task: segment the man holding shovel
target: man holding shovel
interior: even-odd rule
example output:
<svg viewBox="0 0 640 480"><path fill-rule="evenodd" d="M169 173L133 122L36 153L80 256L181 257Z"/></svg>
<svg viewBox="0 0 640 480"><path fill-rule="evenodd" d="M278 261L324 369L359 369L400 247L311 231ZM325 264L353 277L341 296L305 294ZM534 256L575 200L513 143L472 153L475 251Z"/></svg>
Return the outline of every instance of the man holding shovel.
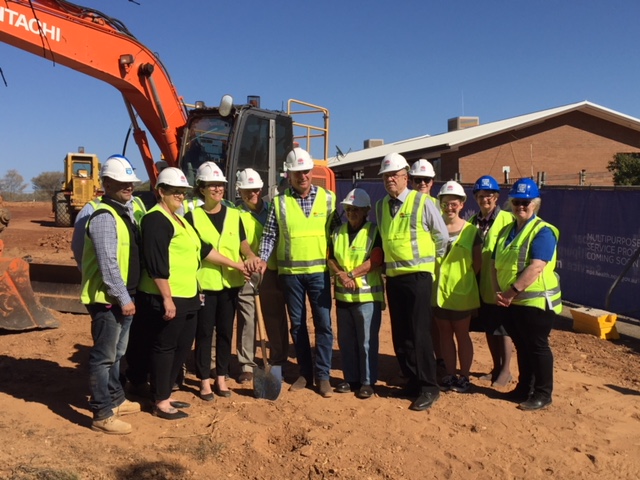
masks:
<svg viewBox="0 0 640 480"><path fill-rule="evenodd" d="M294 148L287 156L285 161L291 186L283 194L276 196L268 214L259 249L260 259L252 263L250 269L264 272L267 267L267 261L275 248L279 275L283 286L291 325L290 329L300 370L299 378L290 386L290 391L297 391L313 384L314 376L319 393L324 397L332 397L332 388L329 381L332 357L333 337L330 314L331 306L331 286L327 265L327 249L329 233L341 223L335 212L335 197L333 193L311 183L314 164L308 152L300 148ZM307 325L306 302L307 297L311 306L315 331L315 373Z"/></svg>
<svg viewBox="0 0 640 480"><path fill-rule="evenodd" d="M288 340L287 321L284 297L278 278L275 252L270 256L260 285L261 311L264 318L270 347L269 361L272 366L271 371L277 378L282 379L282 366L286 363L288 356ZM241 216L246 236L252 251L257 253L270 204L262 199L263 180L255 170L249 168L237 172L236 187L243 202L237 207L243 211ZM250 383L253 379L253 370L257 365L255 361L256 324L255 320L256 306L254 286L248 281L240 290L238 297L237 316L238 358L242 371L237 381L242 384Z"/></svg>

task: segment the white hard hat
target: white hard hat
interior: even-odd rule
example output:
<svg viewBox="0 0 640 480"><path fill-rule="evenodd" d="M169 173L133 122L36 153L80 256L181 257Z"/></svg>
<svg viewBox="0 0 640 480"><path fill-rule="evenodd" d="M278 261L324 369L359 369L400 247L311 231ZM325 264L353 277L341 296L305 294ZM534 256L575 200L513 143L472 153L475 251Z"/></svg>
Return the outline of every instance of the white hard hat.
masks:
<svg viewBox="0 0 640 480"><path fill-rule="evenodd" d="M158 177L157 184L163 184L168 186L188 188L193 188L188 183L187 179L183 172L179 169L174 167L167 167L161 172Z"/></svg>
<svg viewBox="0 0 640 480"><path fill-rule="evenodd" d="M370 207L371 205L370 197L365 190L359 188L355 188L349 192L341 204L347 206L351 206L363 208Z"/></svg>
<svg viewBox="0 0 640 480"><path fill-rule="evenodd" d="M137 177L131 164L127 158L121 155L112 155L106 160L101 169L100 174L100 178L108 177L119 182L128 183L128 182L135 183L140 183L141 181Z"/></svg>
<svg viewBox="0 0 640 480"><path fill-rule="evenodd" d="M238 171L236 175L237 179L236 184L236 189L254 189L263 188L264 184L259 174L255 170L250 168L246 168L246 169Z"/></svg>
<svg viewBox="0 0 640 480"><path fill-rule="evenodd" d="M420 159L413 163L409 172L411 176L416 177L426 177L435 178L435 172L433 167L431 163L424 159Z"/></svg>
<svg viewBox="0 0 640 480"><path fill-rule="evenodd" d="M462 197L463 201L467 200L466 199L466 194L463 187L458 183L454 181L447 181L441 188L438 194L438 198L447 195L452 195Z"/></svg>
<svg viewBox="0 0 640 480"><path fill-rule="evenodd" d="M309 170L313 169L314 165L313 161L309 153L305 150L299 147L295 147L287 156L285 162L286 169L289 171L302 171Z"/></svg>
<svg viewBox="0 0 640 480"><path fill-rule="evenodd" d="M394 152L386 155L383 159L381 165L380 171L377 173L380 175L385 173L394 172L404 169L409 169L409 166L406 160L403 156L399 154Z"/></svg>
<svg viewBox="0 0 640 480"><path fill-rule="evenodd" d="M227 183L227 180L224 175L222 171L216 163L209 161L203 163L198 169L196 175L196 182L220 182Z"/></svg>

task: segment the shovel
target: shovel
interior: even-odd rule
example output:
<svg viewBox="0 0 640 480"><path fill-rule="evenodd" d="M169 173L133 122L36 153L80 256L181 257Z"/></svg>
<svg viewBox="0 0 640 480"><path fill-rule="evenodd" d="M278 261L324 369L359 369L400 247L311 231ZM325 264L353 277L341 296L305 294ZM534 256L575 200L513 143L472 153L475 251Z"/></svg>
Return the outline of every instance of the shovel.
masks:
<svg viewBox="0 0 640 480"><path fill-rule="evenodd" d="M263 359L264 367L255 366L253 370L253 385L254 397L267 399L272 401L277 399L281 391L281 380L271 372L271 366L268 361L266 345L267 336L261 309L261 305L259 295L259 285L262 279L262 274L259 272L253 272L248 283L252 286L255 300L255 311L258 327L257 331L258 333Z"/></svg>

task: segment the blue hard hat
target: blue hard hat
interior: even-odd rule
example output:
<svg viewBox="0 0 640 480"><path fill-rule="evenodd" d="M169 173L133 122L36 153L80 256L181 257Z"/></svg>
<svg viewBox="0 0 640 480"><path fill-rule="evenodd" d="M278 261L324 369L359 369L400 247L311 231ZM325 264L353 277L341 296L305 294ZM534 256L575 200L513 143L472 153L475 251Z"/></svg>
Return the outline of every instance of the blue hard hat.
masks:
<svg viewBox="0 0 640 480"><path fill-rule="evenodd" d="M509 198L524 199L532 199L540 197L539 189L535 182L529 178L524 178L519 180L514 183L510 192L509 193Z"/></svg>
<svg viewBox="0 0 640 480"><path fill-rule="evenodd" d="M473 189L474 195L478 191L482 190L489 191L494 191L499 192L500 188L498 183L496 179L488 175L486 175L479 178L475 183Z"/></svg>

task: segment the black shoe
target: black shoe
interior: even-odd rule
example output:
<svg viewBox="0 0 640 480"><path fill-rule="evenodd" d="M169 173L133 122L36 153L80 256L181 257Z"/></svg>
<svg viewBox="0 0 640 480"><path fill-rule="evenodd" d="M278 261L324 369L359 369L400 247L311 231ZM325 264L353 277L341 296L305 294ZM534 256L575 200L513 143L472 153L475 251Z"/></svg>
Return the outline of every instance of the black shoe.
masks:
<svg viewBox="0 0 640 480"><path fill-rule="evenodd" d="M178 409L183 408L189 408L191 405L189 403L178 401L173 401L169 404L173 407Z"/></svg>
<svg viewBox="0 0 640 480"><path fill-rule="evenodd" d="M440 396L439 392L435 393L423 393L410 405L409 409L415 411L423 411L429 409L435 402Z"/></svg>
<svg viewBox="0 0 640 480"><path fill-rule="evenodd" d="M338 393L350 393L351 391L351 387L349 383L347 382L342 382L335 388L335 392Z"/></svg>
<svg viewBox="0 0 640 480"><path fill-rule="evenodd" d="M517 403L525 402L531 395L531 392L521 389L517 388L513 390L502 395L501 398L505 400L510 401Z"/></svg>
<svg viewBox="0 0 640 480"><path fill-rule="evenodd" d="M216 383L213 388L214 392L219 396L227 398L231 397L232 393L230 390L222 390L220 389L218 384Z"/></svg>
<svg viewBox="0 0 640 480"><path fill-rule="evenodd" d="M153 415L167 420L176 420L186 418L190 415L180 410L176 410L176 411L172 413L163 411L157 408L154 408Z"/></svg>
<svg viewBox="0 0 640 480"><path fill-rule="evenodd" d="M201 400L209 402L214 400L214 395L213 393L209 393L205 394L200 392L199 395L199 397Z"/></svg>
<svg viewBox="0 0 640 480"><path fill-rule="evenodd" d="M367 399L373 396L374 392L373 387L370 385L363 385L359 390L357 394L357 397L361 399Z"/></svg>
<svg viewBox="0 0 640 480"><path fill-rule="evenodd" d="M420 391L419 387L405 386L405 387L397 389L392 390L389 394L390 397L395 398L411 398L416 397L420 395Z"/></svg>
<svg viewBox="0 0 640 480"><path fill-rule="evenodd" d="M551 398L543 396L538 394L534 394L525 401L519 404L518 408L524 411L531 411L543 409L548 407L552 402Z"/></svg>

